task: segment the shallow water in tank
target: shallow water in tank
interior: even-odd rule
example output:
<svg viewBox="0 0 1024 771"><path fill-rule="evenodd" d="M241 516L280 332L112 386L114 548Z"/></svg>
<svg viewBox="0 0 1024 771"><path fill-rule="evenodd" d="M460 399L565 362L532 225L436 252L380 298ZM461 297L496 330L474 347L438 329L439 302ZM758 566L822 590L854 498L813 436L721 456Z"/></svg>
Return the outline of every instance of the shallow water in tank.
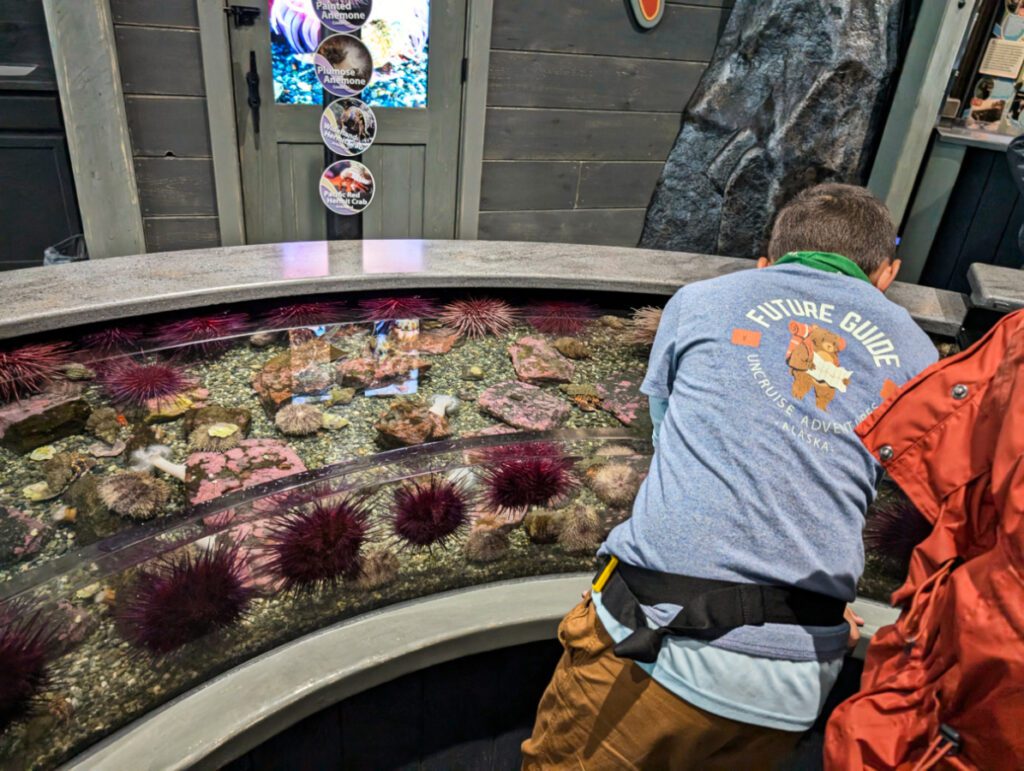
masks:
<svg viewBox="0 0 1024 771"><path fill-rule="evenodd" d="M594 550L612 526L626 518L650 459L650 420L639 388L657 321L658 309L601 308L577 300L513 304L491 297L444 303L421 297L388 297L347 304L327 299L195 313L81 331L69 345L30 341L24 360L6 368L24 380L0 385L0 422L6 421L0 462L0 583L0 650L41 640L45 663L22 691L0 692L0 766L50 767L183 691L264 650L335 621L400 600L507 578L594 569ZM870 552L861 594L883 600L901 581L893 559ZM217 595L204 606L173 594L175 580ZM205 626L195 619L219 603L217 623ZM899 506L896 491L886 488L882 503Z"/></svg>

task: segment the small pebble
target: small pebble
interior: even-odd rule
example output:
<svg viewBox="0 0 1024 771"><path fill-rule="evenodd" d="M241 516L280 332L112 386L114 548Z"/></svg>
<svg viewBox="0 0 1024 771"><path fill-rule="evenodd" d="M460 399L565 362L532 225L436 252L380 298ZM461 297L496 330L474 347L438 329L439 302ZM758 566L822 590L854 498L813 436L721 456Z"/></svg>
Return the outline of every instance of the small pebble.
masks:
<svg viewBox="0 0 1024 771"><path fill-rule="evenodd" d="M22 490L23 496L29 501L41 501L53 496L47 483L44 481L25 486Z"/></svg>
<svg viewBox="0 0 1024 771"><path fill-rule="evenodd" d="M604 315L599 318L600 324L606 327L617 330L625 329L627 325L627 320L618 316L608 315Z"/></svg>
<svg viewBox="0 0 1024 771"><path fill-rule="evenodd" d="M484 379L486 373L481 367L473 365L464 369L462 373L462 378L466 380L477 381Z"/></svg>
<svg viewBox="0 0 1024 771"><path fill-rule="evenodd" d="M350 420L338 415L328 413L323 416L323 427L328 430L339 430L350 425Z"/></svg>
<svg viewBox="0 0 1024 771"><path fill-rule="evenodd" d="M56 454L56 449L51 445L45 445L37 448L31 452L29 456L32 461L44 461L52 459Z"/></svg>

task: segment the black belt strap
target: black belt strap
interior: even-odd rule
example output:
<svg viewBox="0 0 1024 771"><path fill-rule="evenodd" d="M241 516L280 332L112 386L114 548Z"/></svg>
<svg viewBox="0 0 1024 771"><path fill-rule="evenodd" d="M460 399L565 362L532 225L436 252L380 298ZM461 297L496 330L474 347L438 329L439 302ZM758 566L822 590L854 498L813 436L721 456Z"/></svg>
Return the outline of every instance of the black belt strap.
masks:
<svg viewBox="0 0 1024 771"><path fill-rule="evenodd" d="M775 623L809 626L834 626L843 622L845 608L844 601L814 592L791 587L745 584L684 576L645 569L619 562L601 590L601 602L618 621L634 632L616 645L614 651L617 656L648 663L656 661L662 640L667 634L690 636L711 631L724 631L742 626ZM683 608L667 626L655 629L649 628L642 606L652 606L660 603L679 605Z"/></svg>

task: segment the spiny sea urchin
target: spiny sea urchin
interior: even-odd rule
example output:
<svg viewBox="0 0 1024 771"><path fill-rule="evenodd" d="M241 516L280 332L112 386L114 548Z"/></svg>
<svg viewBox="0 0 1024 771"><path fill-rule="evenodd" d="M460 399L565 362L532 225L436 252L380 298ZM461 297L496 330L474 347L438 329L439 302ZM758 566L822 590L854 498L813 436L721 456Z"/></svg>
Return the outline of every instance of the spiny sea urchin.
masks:
<svg viewBox="0 0 1024 771"><path fill-rule="evenodd" d="M161 399L179 396L196 385L180 368L168 363L152 363L140 364L133 361L123 361L104 370L101 375L101 382L115 403L136 406L142 406L152 399Z"/></svg>
<svg viewBox="0 0 1024 771"><path fill-rule="evenodd" d="M578 484L572 473L573 461L562 453L561 449L551 443L537 442L506 445L488 451L482 474L485 503L494 510L506 513L520 512L533 505L542 506L568 494Z"/></svg>
<svg viewBox="0 0 1024 771"><path fill-rule="evenodd" d="M99 356L107 356L122 353L130 353L138 350L143 339L143 331L137 327L123 327L113 326L99 329L81 336L81 346L90 353Z"/></svg>
<svg viewBox="0 0 1024 771"><path fill-rule="evenodd" d="M37 705L40 693L50 681L49 665L58 651L59 627L40 611L30 611L19 605L0 607L0 690L0 732L10 724L31 714Z"/></svg>
<svg viewBox="0 0 1024 771"><path fill-rule="evenodd" d="M324 413L312 404L300 403L292 403L280 408L275 417L275 426L284 434L291 436L303 436L315 433L323 427Z"/></svg>
<svg viewBox="0 0 1024 771"><path fill-rule="evenodd" d="M440 322L467 337L480 337L488 334L501 335L512 329L519 315L518 311L505 301L492 298L470 298L463 300L456 300L445 305L438 316Z"/></svg>
<svg viewBox="0 0 1024 771"><path fill-rule="evenodd" d="M470 531L464 546L464 554L469 562L484 563L493 562L505 556L510 548L510 542L508 534L503 529L485 528L475 528Z"/></svg>
<svg viewBox="0 0 1024 771"><path fill-rule="evenodd" d="M159 330L155 339L160 346L181 346L185 355L214 355L223 351L231 345L231 338L244 333L249 327L249 316L245 313L235 312L223 313L191 317L166 323Z"/></svg>
<svg viewBox="0 0 1024 771"><path fill-rule="evenodd" d="M105 506L119 515L138 520L148 520L162 512L170 499L171 489L167 483L147 473L136 471L126 471L102 478L97 485L97 493Z"/></svg>
<svg viewBox="0 0 1024 771"><path fill-rule="evenodd" d="M558 543L568 552L574 554L591 554L596 552L604 537L603 528L595 510L591 507L576 503L565 512L558 536Z"/></svg>
<svg viewBox="0 0 1024 771"><path fill-rule="evenodd" d="M346 494L325 497L308 504L293 507L271 527L268 568L280 578L285 589L314 590L333 587L343 579L356 579L361 571L361 550L370 532L370 506L366 496Z"/></svg>
<svg viewBox="0 0 1024 771"><path fill-rule="evenodd" d="M622 508L632 506L644 478L642 474L630 465L625 463L607 463L589 469L587 473L588 485L599 499L610 506Z"/></svg>
<svg viewBox="0 0 1024 771"><path fill-rule="evenodd" d="M589 303L580 301L565 301L555 300L530 304L523 313L527 322L540 332L555 335L576 335L588 327L598 314L597 308Z"/></svg>
<svg viewBox="0 0 1024 771"><path fill-rule="evenodd" d="M414 295L412 296L398 296L364 299L359 302L360 315L363 321L370 321L374 322L401 319L415 319L432 318L437 315L438 310L436 300Z"/></svg>
<svg viewBox="0 0 1024 771"><path fill-rule="evenodd" d="M264 315L265 322L275 328L286 328L338 323L344 306L343 302L333 301L309 301L292 303L279 306L268 311Z"/></svg>
<svg viewBox="0 0 1024 771"><path fill-rule="evenodd" d="M240 620L248 610L254 590L247 584L244 563L235 548L220 546L199 553L189 552L160 561L153 567L141 570L132 585L118 601L117 616L121 631L130 642L155 654L167 654L214 631L228 627Z"/></svg>
<svg viewBox="0 0 1024 771"><path fill-rule="evenodd" d="M634 345L649 346L653 345L664 309L653 306L645 306L634 310L630 318L627 336L627 340Z"/></svg>
<svg viewBox="0 0 1024 771"><path fill-rule="evenodd" d="M0 350L0 404L36 394L44 390L58 378L60 367L67 362L68 343L43 343L27 345L12 349Z"/></svg>
<svg viewBox="0 0 1024 771"><path fill-rule="evenodd" d="M464 485L449 480L442 476L434 474L426 480L415 480L398 487L394 492L393 531L405 542L415 547L447 546L453 538L469 521L470 497Z"/></svg>
<svg viewBox="0 0 1024 771"><path fill-rule="evenodd" d="M864 543L867 548L893 560L905 572L909 566L912 554L917 545L931 534L933 526L918 510L912 503L900 494L899 496L877 501L869 510L863 536Z"/></svg>

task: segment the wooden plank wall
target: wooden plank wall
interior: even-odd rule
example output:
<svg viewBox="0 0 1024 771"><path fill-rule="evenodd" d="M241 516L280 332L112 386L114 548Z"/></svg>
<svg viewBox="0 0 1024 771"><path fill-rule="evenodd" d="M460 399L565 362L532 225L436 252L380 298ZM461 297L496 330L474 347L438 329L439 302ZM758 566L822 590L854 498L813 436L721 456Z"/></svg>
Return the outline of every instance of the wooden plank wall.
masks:
<svg viewBox="0 0 1024 771"><path fill-rule="evenodd" d="M624 0L596 0L568 5L542 0L494 0L494 11L479 227L480 238L633 245L638 241L646 209L664 161L678 132L682 111L711 57L733 0L669 0L661 25L644 33L634 26Z"/></svg>
<svg viewBox="0 0 1024 771"><path fill-rule="evenodd" d="M151 252L217 246L220 241L197 12L195 0L110 0L146 237L147 250Z"/></svg>

